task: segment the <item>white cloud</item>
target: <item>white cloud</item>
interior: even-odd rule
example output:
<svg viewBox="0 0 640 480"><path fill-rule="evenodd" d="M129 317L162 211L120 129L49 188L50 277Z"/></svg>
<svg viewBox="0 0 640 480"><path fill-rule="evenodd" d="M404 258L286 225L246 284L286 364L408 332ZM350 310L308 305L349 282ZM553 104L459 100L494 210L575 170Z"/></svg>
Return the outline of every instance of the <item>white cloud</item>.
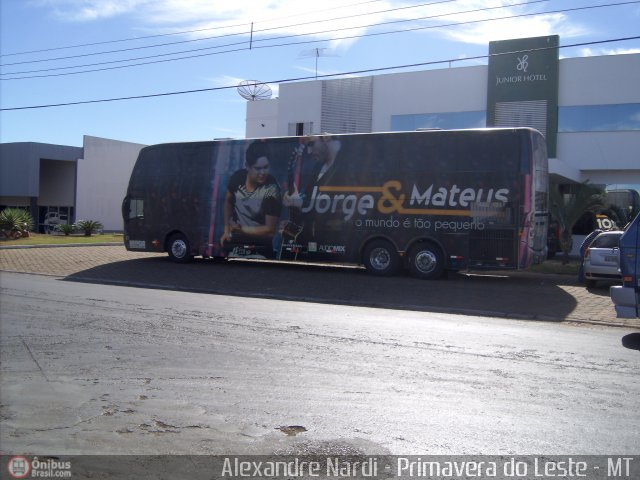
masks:
<svg viewBox="0 0 640 480"><path fill-rule="evenodd" d="M533 15L535 13L554 9L537 6L510 6L514 3L502 0L484 1L476 0L457 2L453 5L445 4L442 13L450 14L433 20L433 24L440 25L447 24L448 28L439 28L427 30L447 39L468 44L486 45L491 41L551 35L561 33L563 38L571 38L586 34L586 28L563 13L556 13Z"/></svg>
<svg viewBox="0 0 640 480"><path fill-rule="evenodd" d="M596 49L588 48L584 48L580 50L580 56L584 57L595 56L614 55L631 54L635 54L640 53L640 48L634 48L626 49L622 48L614 49L600 48Z"/></svg>
<svg viewBox="0 0 640 480"><path fill-rule="evenodd" d="M225 75L220 75L213 77L209 78L208 81L213 87L218 87L237 86L241 81L246 80L241 78Z"/></svg>
<svg viewBox="0 0 640 480"><path fill-rule="evenodd" d="M141 9L152 0L33 0L32 5L50 8L52 12L58 19L73 22L83 22L100 20L130 13Z"/></svg>
<svg viewBox="0 0 640 480"><path fill-rule="evenodd" d="M330 41L332 48L345 53L363 34L408 29L413 29L439 38L471 45L487 45L489 41L559 34L565 39L583 37L594 32L578 19L585 18L567 13L528 15L555 9L552 5L542 3L533 5L513 6L513 0L461 0L453 2L417 5L399 0L326 0L311 7L309 3L298 0L283 0L258 2L252 0L217 1L213 0L33 0L36 4L53 10L62 18L75 21L95 21L119 15L130 15L136 19L138 29L148 34L183 32L183 36L193 39L238 34L243 36L223 38L223 43L246 42L251 31L256 48L267 38L284 37L282 43L320 39ZM501 17L513 17L500 20L488 20Z"/></svg>

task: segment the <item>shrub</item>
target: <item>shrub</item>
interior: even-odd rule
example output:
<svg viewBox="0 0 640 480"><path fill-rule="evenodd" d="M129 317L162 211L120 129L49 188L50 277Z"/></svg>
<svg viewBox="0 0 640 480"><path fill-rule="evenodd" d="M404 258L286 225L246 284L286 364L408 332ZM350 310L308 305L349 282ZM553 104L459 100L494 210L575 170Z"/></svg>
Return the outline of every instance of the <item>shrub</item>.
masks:
<svg viewBox="0 0 640 480"><path fill-rule="evenodd" d="M17 238L29 236L29 231L33 230L34 224L32 216L28 211L18 208L5 208L0 214L0 231L3 236L10 238Z"/></svg>
<svg viewBox="0 0 640 480"><path fill-rule="evenodd" d="M85 236L91 236L91 234L102 229L103 227L102 223L98 221L94 220L81 220L75 223L75 227L83 231Z"/></svg>
<svg viewBox="0 0 640 480"><path fill-rule="evenodd" d="M67 224L58 224L56 227L56 231L62 232L65 236L69 236L75 229L75 225Z"/></svg>

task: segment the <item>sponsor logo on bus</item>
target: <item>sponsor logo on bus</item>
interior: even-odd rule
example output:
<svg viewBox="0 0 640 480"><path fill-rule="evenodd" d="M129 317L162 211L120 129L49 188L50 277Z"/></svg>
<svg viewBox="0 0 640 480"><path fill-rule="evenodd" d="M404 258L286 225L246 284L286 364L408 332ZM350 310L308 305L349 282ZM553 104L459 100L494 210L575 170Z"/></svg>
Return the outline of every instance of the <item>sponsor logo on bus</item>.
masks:
<svg viewBox="0 0 640 480"><path fill-rule="evenodd" d="M345 254L346 252L346 246L342 245L320 245L318 251L326 253L337 254Z"/></svg>
<svg viewBox="0 0 640 480"><path fill-rule="evenodd" d="M375 208L380 214L431 215L471 216L471 210L475 205L482 204L497 208L504 206L509 200L510 192L509 188L482 188L462 187L455 185L448 187L438 187L433 184L424 189L413 183L410 196L403 192L401 181L389 180L379 187L373 186L314 186L309 204L302 211L306 213L312 211L320 214L342 212L345 220L349 220L356 214L364 216Z"/></svg>

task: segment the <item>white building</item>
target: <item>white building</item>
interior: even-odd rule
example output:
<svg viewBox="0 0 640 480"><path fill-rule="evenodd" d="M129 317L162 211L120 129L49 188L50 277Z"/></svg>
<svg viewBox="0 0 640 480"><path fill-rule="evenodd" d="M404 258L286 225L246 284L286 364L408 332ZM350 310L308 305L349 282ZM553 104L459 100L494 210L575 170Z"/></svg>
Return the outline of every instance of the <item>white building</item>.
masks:
<svg viewBox="0 0 640 480"><path fill-rule="evenodd" d="M89 136L83 136L83 148L30 142L5 143L0 145L0 209L7 207L19 207L29 209L37 225L37 230L45 232L58 223L71 223L78 220L96 220L102 223L105 231L123 231L121 207L132 169L139 152L143 145Z"/></svg>
<svg viewBox="0 0 640 480"><path fill-rule="evenodd" d="M279 88L279 98L247 103L246 134L247 138L315 133L377 132L406 130L421 128L466 128L487 126L487 110L489 82L489 66L483 65L333 80L323 80L283 84ZM557 149L550 159L551 180L558 183L588 181L609 186L633 184L640 187L640 54L560 59L557 92L558 114ZM527 122L527 115L522 115L522 121L516 126L538 126Z"/></svg>
<svg viewBox="0 0 640 480"><path fill-rule="evenodd" d="M125 196L130 176L139 152L146 145L111 140L97 137L84 136L83 145L84 157L77 162L76 215L76 220L89 219L97 219L103 223L105 230L121 231L123 227L121 208L122 202Z"/></svg>

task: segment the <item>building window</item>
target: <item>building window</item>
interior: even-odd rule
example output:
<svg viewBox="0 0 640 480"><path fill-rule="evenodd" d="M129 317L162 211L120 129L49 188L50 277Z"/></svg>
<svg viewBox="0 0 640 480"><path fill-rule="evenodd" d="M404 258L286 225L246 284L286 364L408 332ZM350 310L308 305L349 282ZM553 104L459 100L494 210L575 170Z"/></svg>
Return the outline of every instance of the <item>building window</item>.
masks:
<svg viewBox="0 0 640 480"><path fill-rule="evenodd" d="M63 224L73 224L73 215L74 211L73 207L59 206L39 206L39 212L38 231L41 233L52 233L56 231L58 225Z"/></svg>
<svg viewBox="0 0 640 480"><path fill-rule="evenodd" d="M288 130L288 136L296 136L311 135L313 128L313 122L293 122L289 123Z"/></svg>
<svg viewBox="0 0 640 480"><path fill-rule="evenodd" d="M593 105L585 106L569 106L559 107L559 124L558 131L562 133L575 132L590 132L621 131L640 130L640 103L628 104Z"/></svg>
<svg viewBox="0 0 640 480"><path fill-rule="evenodd" d="M469 112L458 112L436 113L421 114L393 115L391 118L391 131L411 131L423 128L446 129L475 128L484 128L486 125L486 111L471 111Z"/></svg>

